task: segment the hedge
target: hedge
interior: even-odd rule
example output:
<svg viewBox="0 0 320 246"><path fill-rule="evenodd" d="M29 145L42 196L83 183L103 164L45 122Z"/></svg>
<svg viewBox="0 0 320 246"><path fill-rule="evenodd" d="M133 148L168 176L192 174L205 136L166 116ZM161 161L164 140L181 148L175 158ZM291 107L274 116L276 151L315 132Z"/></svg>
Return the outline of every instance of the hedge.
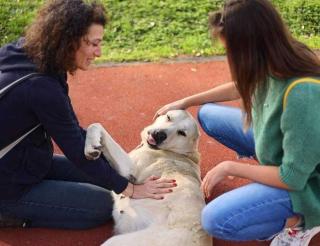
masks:
<svg viewBox="0 0 320 246"><path fill-rule="evenodd" d="M101 0L107 7L111 22L107 28L103 47L105 55L102 60L122 61L123 60L152 60L162 57L169 57L183 55L191 55L204 56L224 53L224 49L212 45L208 32L207 18L208 12L219 9L224 2L221 0ZM290 30L298 39L308 42L312 49L320 49L320 7L319 0L271 0L279 10ZM23 34L24 27L32 20L36 10L44 0L0 0L1 11L0 12L0 46L15 39Z"/></svg>

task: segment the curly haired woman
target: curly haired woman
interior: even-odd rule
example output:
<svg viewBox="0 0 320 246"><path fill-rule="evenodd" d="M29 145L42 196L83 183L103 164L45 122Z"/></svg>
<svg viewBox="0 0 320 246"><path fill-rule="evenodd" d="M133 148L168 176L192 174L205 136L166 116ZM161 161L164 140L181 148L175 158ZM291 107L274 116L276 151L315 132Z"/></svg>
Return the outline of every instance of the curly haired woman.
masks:
<svg viewBox="0 0 320 246"><path fill-rule="evenodd" d="M101 55L101 45L105 26L107 22L104 6L96 2L77 0L53 0L47 2L40 10L36 18L26 31L25 37L0 49L0 92L15 81L29 75L22 83L17 84L1 97L0 106L0 225L5 226L49 227L62 228L88 228L100 225L110 218L113 204L109 189L135 198L148 197L160 200L174 185L173 181L160 179L159 177L151 177L143 184L133 186L128 180L121 176L102 158L92 161L87 160L84 155L86 131L80 126L68 95L67 73L74 74L78 69L87 70L94 59ZM65 155L53 154L51 137Z"/></svg>

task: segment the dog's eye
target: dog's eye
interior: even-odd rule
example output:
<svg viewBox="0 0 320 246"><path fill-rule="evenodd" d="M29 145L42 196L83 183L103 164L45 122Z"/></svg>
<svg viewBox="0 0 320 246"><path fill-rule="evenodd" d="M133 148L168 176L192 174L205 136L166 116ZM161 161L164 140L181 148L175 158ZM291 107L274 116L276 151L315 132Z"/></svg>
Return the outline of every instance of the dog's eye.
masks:
<svg viewBox="0 0 320 246"><path fill-rule="evenodd" d="M177 133L179 135L186 137L186 133L182 130L178 130Z"/></svg>
<svg viewBox="0 0 320 246"><path fill-rule="evenodd" d="M167 116L167 120L170 121L171 121L171 117L169 115L165 115Z"/></svg>

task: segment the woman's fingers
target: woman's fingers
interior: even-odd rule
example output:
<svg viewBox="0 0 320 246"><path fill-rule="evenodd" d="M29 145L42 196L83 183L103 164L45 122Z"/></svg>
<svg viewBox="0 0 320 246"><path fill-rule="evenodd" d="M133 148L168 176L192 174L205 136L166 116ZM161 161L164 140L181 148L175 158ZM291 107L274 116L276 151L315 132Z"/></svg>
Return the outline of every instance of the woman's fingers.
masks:
<svg viewBox="0 0 320 246"><path fill-rule="evenodd" d="M177 186L176 181L177 180L165 178L161 178L153 175L154 176L150 176L145 183L148 193L153 194L152 197L155 195L170 193L174 190L171 189Z"/></svg>
<svg viewBox="0 0 320 246"><path fill-rule="evenodd" d="M205 197L209 197L207 195L207 188L205 183L202 187L202 192Z"/></svg>
<svg viewBox="0 0 320 246"><path fill-rule="evenodd" d="M156 112L152 119L153 120L154 120L159 116L161 115L157 112Z"/></svg>
<svg viewBox="0 0 320 246"><path fill-rule="evenodd" d="M205 190L205 186L207 181L207 174L203 179L201 183L201 187L200 187L202 192L206 191Z"/></svg>
<svg viewBox="0 0 320 246"><path fill-rule="evenodd" d="M149 198L156 199L156 200L160 200L164 199L164 196L159 194L149 194Z"/></svg>
<svg viewBox="0 0 320 246"><path fill-rule="evenodd" d="M186 109L186 107L183 99L181 100L180 100L170 103L166 105L165 105L158 110L157 111L154 116L153 119L154 121L158 116L166 114L167 112L171 110L182 109Z"/></svg>
<svg viewBox="0 0 320 246"><path fill-rule="evenodd" d="M157 184L170 183L174 183L177 181L173 179L162 178L160 178L155 181Z"/></svg>
<svg viewBox="0 0 320 246"><path fill-rule="evenodd" d="M149 179L148 177L146 181L152 181L160 179L160 177L153 175L149 177Z"/></svg>
<svg viewBox="0 0 320 246"><path fill-rule="evenodd" d="M153 120L154 120L161 115L165 114L168 110L168 108L169 107L165 106L161 108L155 113L154 117L153 115Z"/></svg>
<svg viewBox="0 0 320 246"><path fill-rule="evenodd" d="M206 198L209 198L211 194L211 188L210 184L207 184L206 188L205 189Z"/></svg>
<svg viewBox="0 0 320 246"><path fill-rule="evenodd" d="M174 192L173 191L172 189L165 188L161 188L163 189L158 189L156 190L156 194L162 194Z"/></svg>
<svg viewBox="0 0 320 246"><path fill-rule="evenodd" d="M156 184L156 188L172 188L177 186L178 185L174 182L169 182L171 183L164 183Z"/></svg>
<svg viewBox="0 0 320 246"><path fill-rule="evenodd" d="M209 197L211 192L210 191L209 187L208 176L206 175L203 180L201 184L201 190L204 196L207 198Z"/></svg>
<svg viewBox="0 0 320 246"><path fill-rule="evenodd" d="M164 179L159 179L155 181L155 187L158 188L172 188L177 186L176 182L177 181L173 179L169 179L163 178Z"/></svg>

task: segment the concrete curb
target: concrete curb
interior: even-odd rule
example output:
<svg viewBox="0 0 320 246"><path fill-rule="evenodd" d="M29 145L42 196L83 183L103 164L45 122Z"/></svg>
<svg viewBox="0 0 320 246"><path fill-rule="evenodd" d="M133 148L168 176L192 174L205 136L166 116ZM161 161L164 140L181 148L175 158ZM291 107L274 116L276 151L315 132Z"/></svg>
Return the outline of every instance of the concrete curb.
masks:
<svg viewBox="0 0 320 246"><path fill-rule="evenodd" d="M198 57L188 56L184 57L172 58L164 58L157 61L151 61L145 62L141 61L131 62L108 62L97 64L94 65L94 67L111 67L132 66L137 65L158 64L165 64L186 63L202 63L218 61L224 61L227 59L225 55L221 56ZM314 51L320 58L320 50L314 50Z"/></svg>
<svg viewBox="0 0 320 246"><path fill-rule="evenodd" d="M168 59L161 59L157 61L143 62L144 61L130 62L109 62L93 65L96 67L112 67L131 66L139 65L156 64L166 64L185 63L202 63L218 61L224 61L226 60L226 56L213 56L209 57L183 57Z"/></svg>

